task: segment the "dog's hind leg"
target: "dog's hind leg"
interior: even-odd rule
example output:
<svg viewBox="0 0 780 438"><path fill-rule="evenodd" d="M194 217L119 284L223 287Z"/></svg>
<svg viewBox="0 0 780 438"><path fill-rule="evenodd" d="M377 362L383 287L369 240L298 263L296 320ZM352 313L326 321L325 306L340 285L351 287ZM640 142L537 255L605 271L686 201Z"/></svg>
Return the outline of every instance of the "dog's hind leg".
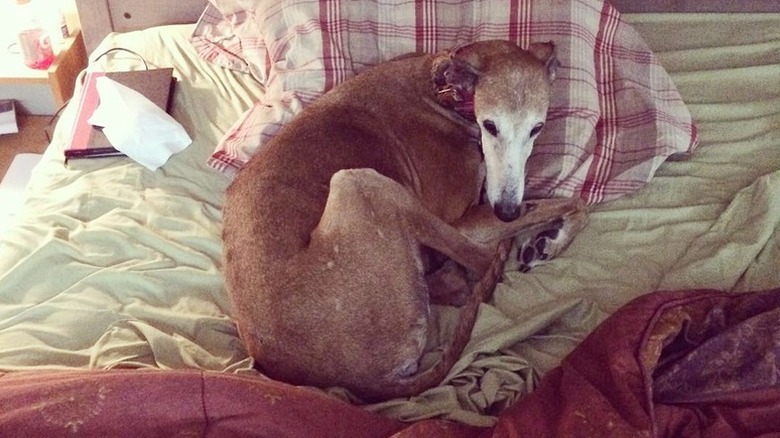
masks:
<svg viewBox="0 0 780 438"><path fill-rule="evenodd" d="M331 190L343 190L349 187L351 198L363 208L367 206L370 212L371 225L377 228L373 232L382 233L387 229L403 229L417 244L430 247L469 269L481 273L490 265L495 248L495 242L480 242L471 239L427 209L418 198L397 182L371 169L350 169L337 172L331 180ZM327 230L330 222L342 214L349 214L349 196L340 196L344 200L339 207L343 212L327 206L317 230ZM334 212L329 215L328 210Z"/></svg>
<svg viewBox="0 0 780 438"><path fill-rule="evenodd" d="M395 181L371 169L351 169L337 172L331 177L328 196L319 222L311 233L308 246L295 263L315 275L302 286L310 290L300 299L293 294L285 297L297 319L287 318L291 325L284 332L315 331L319 321L327 321L328 332L318 336L315 345L295 345L304 352L286 363L274 365L276 374L290 373L290 380L309 384L346 386L362 397L377 399L398 390L400 384L416 375L418 364L428 340L429 296L420 252L422 246L428 246L480 273L490 267L495 247L474 243L428 210L417 197ZM312 365L305 374L303 367L291 373L290 368L302 361L301 355ZM312 293L318 297L311 301ZM309 321L316 321L303 327Z"/></svg>
<svg viewBox="0 0 780 438"><path fill-rule="evenodd" d="M433 365L418 371L419 361L429 338L429 286L425 280L421 248L429 247L480 275L490 270L489 279L494 282L498 245L473 241L430 211L418 198L399 183L371 169L350 169L336 172L330 180L330 189L320 221L313 231L304 259L309 263L322 263L316 282L318 302L333 302L342 304L326 306L321 316L328 321L329 330L319 338L318 343L329 342L329 349L316 357L304 383L344 386L366 401L415 394L441 381L459 355L468 339L480 304L492 289L488 280L467 297L453 335L444 348L442 359ZM295 306L296 311L309 313L318 311L319 305L304 309L305 303ZM331 353L346 350L350 353L345 355ZM344 363L342 356L352 358Z"/></svg>

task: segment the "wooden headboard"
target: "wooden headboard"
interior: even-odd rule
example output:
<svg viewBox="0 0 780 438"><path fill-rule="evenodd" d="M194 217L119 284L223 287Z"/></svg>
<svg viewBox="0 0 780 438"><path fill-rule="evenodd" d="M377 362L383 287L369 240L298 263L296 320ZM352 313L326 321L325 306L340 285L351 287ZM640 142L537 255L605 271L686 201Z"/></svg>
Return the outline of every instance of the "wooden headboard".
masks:
<svg viewBox="0 0 780 438"><path fill-rule="evenodd" d="M637 12L687 13L692 12L733 13L749 13L780 12L780 1L773 0L663 0L612 0L611 3L615 8L624 13Z"/></svg>
<svg viewBox="0 0 780 438"><path fill-rule="evenodd" d="M123 32L141 29L159 25L168 24L193 23L197 21L205 7L207 0L76 0L78 11L87 52L91 53L109 32Z"/></svg>
<svg viewBox="0 0 780 438"><path fill-rule="evenodd" d="M206 6L207 0L76 0L81 25L87 51L91 53L104 37L112 31L121 32L141 29L164 24L195 23ZM610 2L623 13L638 12L780 12L780 1L776 0L614 0Z"/></svg>

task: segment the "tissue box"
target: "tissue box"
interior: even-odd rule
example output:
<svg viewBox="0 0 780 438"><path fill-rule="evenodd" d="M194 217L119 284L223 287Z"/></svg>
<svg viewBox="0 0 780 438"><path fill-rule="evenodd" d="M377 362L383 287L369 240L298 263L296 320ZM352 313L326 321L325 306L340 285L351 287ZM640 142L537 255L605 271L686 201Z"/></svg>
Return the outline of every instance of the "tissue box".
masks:
<svg viewBox="0 0 780 438"><path fill-rule="evenodd" d="M16 119L15 105L13 100L0 100L0 134L17 133L18 131L18 127Z"/></svg>

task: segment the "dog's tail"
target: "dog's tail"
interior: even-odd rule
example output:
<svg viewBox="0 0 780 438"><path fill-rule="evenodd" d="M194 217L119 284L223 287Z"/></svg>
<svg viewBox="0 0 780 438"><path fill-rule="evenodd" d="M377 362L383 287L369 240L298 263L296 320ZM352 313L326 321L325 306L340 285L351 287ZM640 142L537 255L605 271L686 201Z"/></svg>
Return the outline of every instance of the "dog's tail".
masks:
<svg viewBox="0 0 780 438"><path fill-rule="evenodd" d="M449 344L443 352L441 360L431 367L402 381L386 385L379 390L380 394L360 394L368 400L386 400L391 398L406 397L418 394L442 382L460 357L463 350L470 339L472 330L476 320L480 304L486 301L491 297L497 283L501 277L507 257L511 249L513 238L502 240L498 245L494 257L489 267L478 282L473 286L471 295L461 309L460 317Z"/></svg>

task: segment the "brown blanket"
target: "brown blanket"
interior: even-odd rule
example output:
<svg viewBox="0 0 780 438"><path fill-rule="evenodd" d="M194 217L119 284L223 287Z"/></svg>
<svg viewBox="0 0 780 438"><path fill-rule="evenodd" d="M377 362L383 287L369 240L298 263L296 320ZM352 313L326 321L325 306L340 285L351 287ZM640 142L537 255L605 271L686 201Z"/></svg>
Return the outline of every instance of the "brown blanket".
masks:
<svg viewBox="0 0 780 438"><path fill-rule="evenodd" d="M100 371L12 373L0 376L0 430L12 436L134 436L387 437L470 437L601 436L738 437L780 432L780 387L778 383L780 340L780 289L764 292L729 294L712 291L657 292L633 300L605 321L554 370L547 374L535 392L501 414L495 427L481 429L441 420L427 420L412 424L395 422L310 389L294 387L267 379L197 371Z"/></svg>

